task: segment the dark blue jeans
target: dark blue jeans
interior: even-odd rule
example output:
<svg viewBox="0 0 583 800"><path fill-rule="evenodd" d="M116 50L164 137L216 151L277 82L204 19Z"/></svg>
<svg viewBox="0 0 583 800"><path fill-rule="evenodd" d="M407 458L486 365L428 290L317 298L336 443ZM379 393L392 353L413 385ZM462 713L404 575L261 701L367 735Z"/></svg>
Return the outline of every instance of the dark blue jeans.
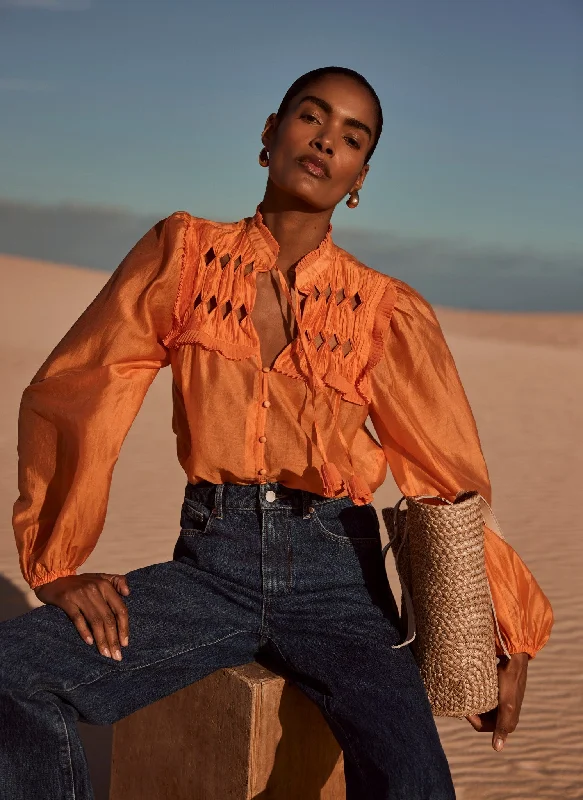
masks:
<svg viewBox="0 0 583 800"><path fill-rule="evenodd" d="M452 800L455 796L449 770L420 675L409 648L392 649L399 640L397 609L383 565L378 517L372 505L355 506L349 498L329 499L274 483L250 486L206 483L187 486L181 513L181 531L171 561L128 572L129 647L122 648L123 661L109 659L84 642L63 610L48 604L0 624L0 800L88 800L93 797L84 751L77 731L76 720L99 725L109 724L221 668L258 660L281 671L318 705L344 752L347 800Z"/></svg>

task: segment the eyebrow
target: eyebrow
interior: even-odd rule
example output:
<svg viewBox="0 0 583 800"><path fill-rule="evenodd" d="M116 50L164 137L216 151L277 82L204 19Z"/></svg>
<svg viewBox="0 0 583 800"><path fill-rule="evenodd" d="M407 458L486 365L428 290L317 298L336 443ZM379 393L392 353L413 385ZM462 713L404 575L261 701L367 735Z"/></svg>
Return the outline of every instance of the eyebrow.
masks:
<svg viewBox="0 0 583 800"><path fill-rule="evenodd" d="M312 95L304 95L298 103L298 106L305 102L311 102L321 108L325 113L330 114L333 110L331 105L323 99ZM344 120L345 125L362 130L367 133L372 140L372 132L369 126L362 122L354 118L349 117Z"/></svg>

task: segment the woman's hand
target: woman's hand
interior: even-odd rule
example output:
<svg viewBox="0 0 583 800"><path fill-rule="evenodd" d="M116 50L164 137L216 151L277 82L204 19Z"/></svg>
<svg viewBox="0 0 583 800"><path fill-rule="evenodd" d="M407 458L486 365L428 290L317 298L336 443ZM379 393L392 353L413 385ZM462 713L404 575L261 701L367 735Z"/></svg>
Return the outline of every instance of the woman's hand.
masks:
<svg viewBox="0 0 583 800"><path fill-rule="evenodd" d="M526 686L527 672L529 657L527 653L512 654L511 660L501 656L498 668L499 701L497 708L482 714L465 717L478 732L488 732L493 731L492 746L497 751L502 751L508 735L513 732L517 726Z"/></svg>
<svg viewBox="0 0 583 800"><path fill-rule="evenodd" d="M121 660L120 640L124 646L128 646L128 613L126 605L119 594L128 595L130 592L125 575L100 573L86 573L62 577L40 586L34 590L37 597L45 604L52 604L62 608L71 619L84 641L91 645L95 639L99 652L104 656Z"/></svg>

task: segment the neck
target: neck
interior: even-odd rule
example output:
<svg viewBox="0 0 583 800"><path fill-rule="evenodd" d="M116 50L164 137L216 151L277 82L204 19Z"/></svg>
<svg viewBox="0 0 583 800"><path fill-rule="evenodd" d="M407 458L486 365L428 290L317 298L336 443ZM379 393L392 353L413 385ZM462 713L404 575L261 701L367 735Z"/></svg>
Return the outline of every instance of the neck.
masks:
<svg viewBox="0 0 583 800"><path fill-rule="evenodd" d="M264 223L279 245L279 253L277 263L280 270L289 277L293 274L293 268L303 256L317 248L325 237L328 230L333 209L317 210L298 199L282 193L269 180L261 206L261 211Z"/></svg>

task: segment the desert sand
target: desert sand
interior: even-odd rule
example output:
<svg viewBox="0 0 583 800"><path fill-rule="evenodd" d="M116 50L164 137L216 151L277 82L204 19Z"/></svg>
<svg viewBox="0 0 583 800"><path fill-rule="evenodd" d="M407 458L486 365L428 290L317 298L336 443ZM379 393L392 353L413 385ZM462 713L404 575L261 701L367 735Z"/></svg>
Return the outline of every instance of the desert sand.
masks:
<svg viewBox="0 0 583 800"><path fill-rule="evenodd" d="M477 734L465 720L438 720L438 725L453 772L459 800L564 800L583 797L583 647L580 629L583 616L583 528L580 503L583 480L583 402L583 314L505 314L436 308L475 414L493 486L493 507L506 537L527 563L553 604L556 621L550 642L529 665L529 678L520 724L501 755L491 750L491 734ZM17 496L16 425L21 393L48 353L107 280L107 273L0 255L3 290L0 297L1 392L0 397L0 620L12 617L40 604L20 575L11 525L12 505ZM176 460L171 423L170 369L158 375L126 440L115 471L105 530L83 571L122 572L170 558L177 534L185 476ZM82 727L98 800L107 800L110 729ZM374 497L378 513L398 498L398 491L390 475ZM397 594L393 569L388 572Z"/></svg>

